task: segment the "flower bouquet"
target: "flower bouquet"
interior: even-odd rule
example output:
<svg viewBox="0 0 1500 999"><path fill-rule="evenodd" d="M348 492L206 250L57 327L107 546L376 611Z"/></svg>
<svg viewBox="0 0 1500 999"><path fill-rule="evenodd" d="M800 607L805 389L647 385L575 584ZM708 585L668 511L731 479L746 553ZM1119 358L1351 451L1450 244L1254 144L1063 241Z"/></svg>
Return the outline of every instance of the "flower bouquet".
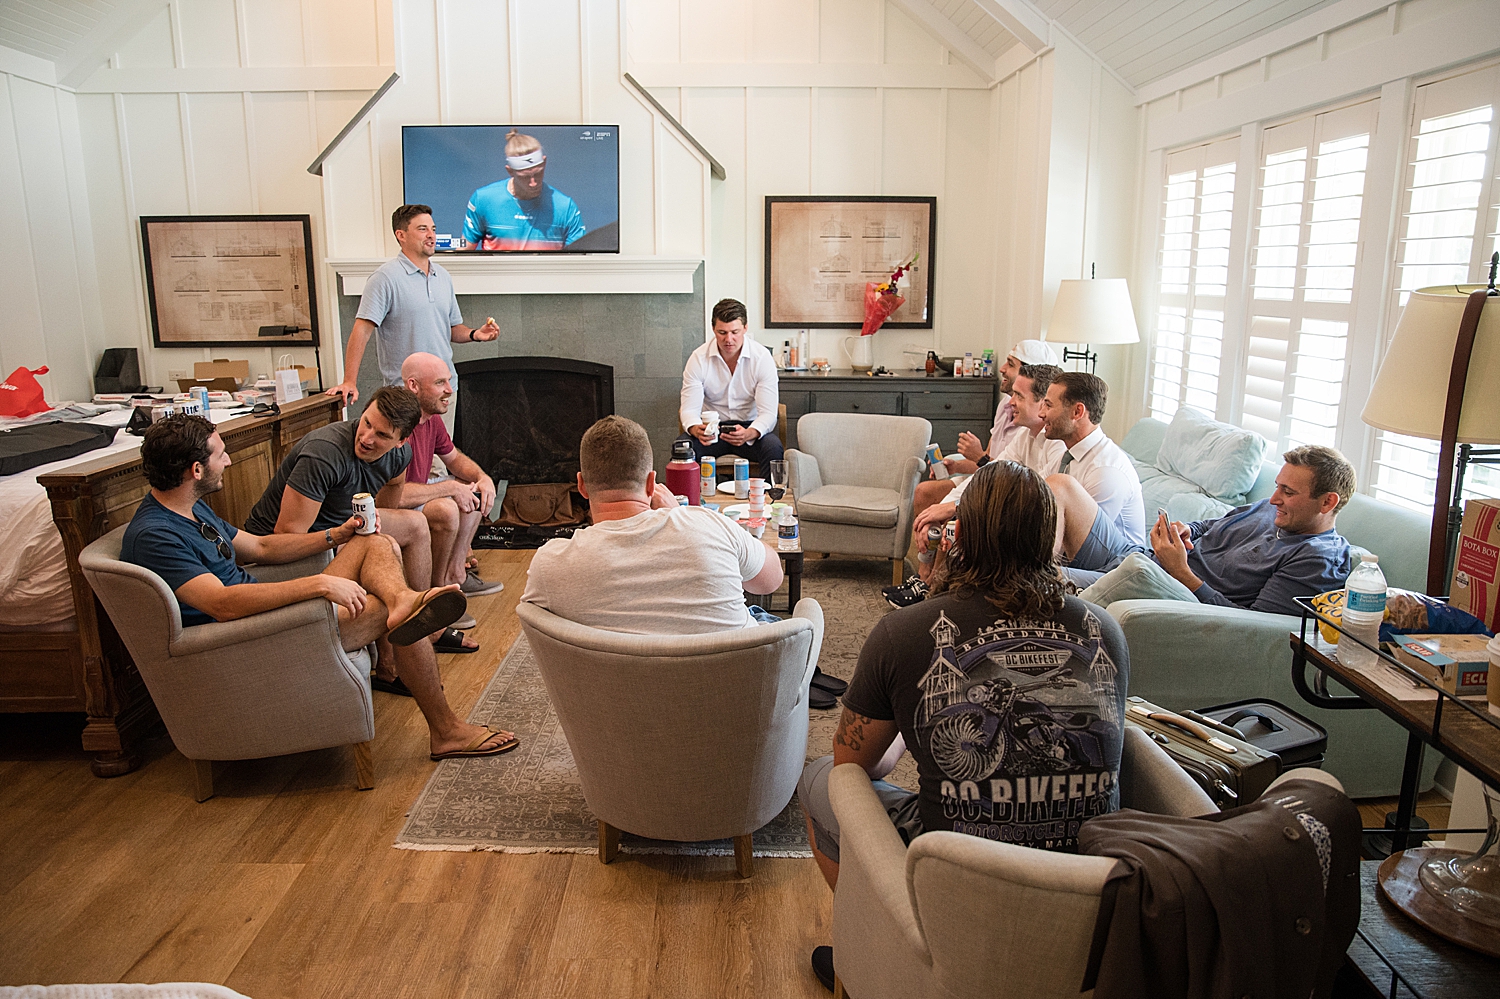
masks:
<svg viewBox="0 0 1500 999"><path fill-rule="evenodd" d="M870 282L866 284L864 306L864 319L860 336L872 336L906 300L897 293L897 282L908 270L912 268L920 254L915 252L911 257L896 267L889 279L880 283Z"/></svg>

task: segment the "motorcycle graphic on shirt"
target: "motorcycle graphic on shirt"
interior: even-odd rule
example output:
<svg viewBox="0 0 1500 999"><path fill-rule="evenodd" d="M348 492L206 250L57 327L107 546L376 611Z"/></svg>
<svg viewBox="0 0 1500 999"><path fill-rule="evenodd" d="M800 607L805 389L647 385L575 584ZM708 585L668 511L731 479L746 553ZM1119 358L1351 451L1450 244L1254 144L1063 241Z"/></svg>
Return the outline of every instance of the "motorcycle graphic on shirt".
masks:
<svg viewBox="0 0 1500 999"><path fill-rule="evenodd" d="M943 811L957 831L1031 845L1062 846L1074 838L1081 820L1114 807L1116 773L1109 764L1118 759L1122 737L1115 667L1102 644L1098 619L1089 611L1084 618L1084 637L1055 622L996 624L961 642L954 623L942 613L930 630L934 640L932 662L918 683L921 691L914 718L917 737L942 775Z"/></svg>

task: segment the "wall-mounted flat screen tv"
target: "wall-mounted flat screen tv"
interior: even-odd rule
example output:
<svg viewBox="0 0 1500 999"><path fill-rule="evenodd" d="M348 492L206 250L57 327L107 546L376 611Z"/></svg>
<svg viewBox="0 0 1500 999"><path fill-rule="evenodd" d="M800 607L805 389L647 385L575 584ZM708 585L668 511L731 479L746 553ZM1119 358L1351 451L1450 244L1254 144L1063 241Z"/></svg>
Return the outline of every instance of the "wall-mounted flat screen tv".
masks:
<svg viewBox="0 0 1500 999"><path fill-rule="evenodd" d="M440 253L619 252L619 156L618 127L613 125L403 125L404 201L408 203L432 206Z"/></svg>

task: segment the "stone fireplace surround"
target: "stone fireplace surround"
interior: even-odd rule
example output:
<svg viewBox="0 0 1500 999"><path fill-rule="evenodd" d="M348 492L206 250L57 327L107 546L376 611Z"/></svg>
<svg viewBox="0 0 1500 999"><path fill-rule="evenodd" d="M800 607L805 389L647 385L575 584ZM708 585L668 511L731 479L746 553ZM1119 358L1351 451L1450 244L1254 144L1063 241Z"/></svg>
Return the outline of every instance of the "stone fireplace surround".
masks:
<svg viewBox="0 0 1500 999"><path fill-rule="evenodd" d="M492 343L453 344L454 363L500 356L530 356L567 358L597 362L614 368L614 412L640 423L650 435L659 472L669 459L671 442L678 434L677 406L683 367L690 353L705 341L704 269L700 263L693 277L691 294L458 294L458 301L466 323L476 327L492 315L502 332ZM363 402L379 384L374 344L367 346L357 381L362 400L350 407L351 418L363 409ZM347 341L358 306L358 296L339 294L341 352Z"/></svg>

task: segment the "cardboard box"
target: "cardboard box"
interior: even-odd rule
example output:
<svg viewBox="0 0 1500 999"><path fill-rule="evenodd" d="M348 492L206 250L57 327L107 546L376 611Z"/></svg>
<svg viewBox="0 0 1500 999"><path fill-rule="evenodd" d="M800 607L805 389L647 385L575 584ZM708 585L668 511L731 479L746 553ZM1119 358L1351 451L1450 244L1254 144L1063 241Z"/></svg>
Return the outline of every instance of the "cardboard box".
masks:
<svg viewBox="0 0 1500 999"><path fill-rule="evenodd" d="M1397 660L1429 678L1449 692L1461 696L1488 696L1488 676L1489 668L1488 637L1480 635L1449 635L1415 634L1406 636L1393 648Z"/></svg>
<svg viewBox="0 0 1500 999"><path fill-rule="evenodd" d="M194 379L177 379L180 391L187 392L200 385L213 391L235 392L249 378L250 366L249 361L239 360L216 359L208 362L198 362L194 364Z"/></svg>
<svg viewBox="0 0 1500 999"><path fill-rule="evenodd" d="M1480 619L1492 631L1500 630L1500 499L1471 499L1466 503L1450 589L1450 603Z"/></svg>

